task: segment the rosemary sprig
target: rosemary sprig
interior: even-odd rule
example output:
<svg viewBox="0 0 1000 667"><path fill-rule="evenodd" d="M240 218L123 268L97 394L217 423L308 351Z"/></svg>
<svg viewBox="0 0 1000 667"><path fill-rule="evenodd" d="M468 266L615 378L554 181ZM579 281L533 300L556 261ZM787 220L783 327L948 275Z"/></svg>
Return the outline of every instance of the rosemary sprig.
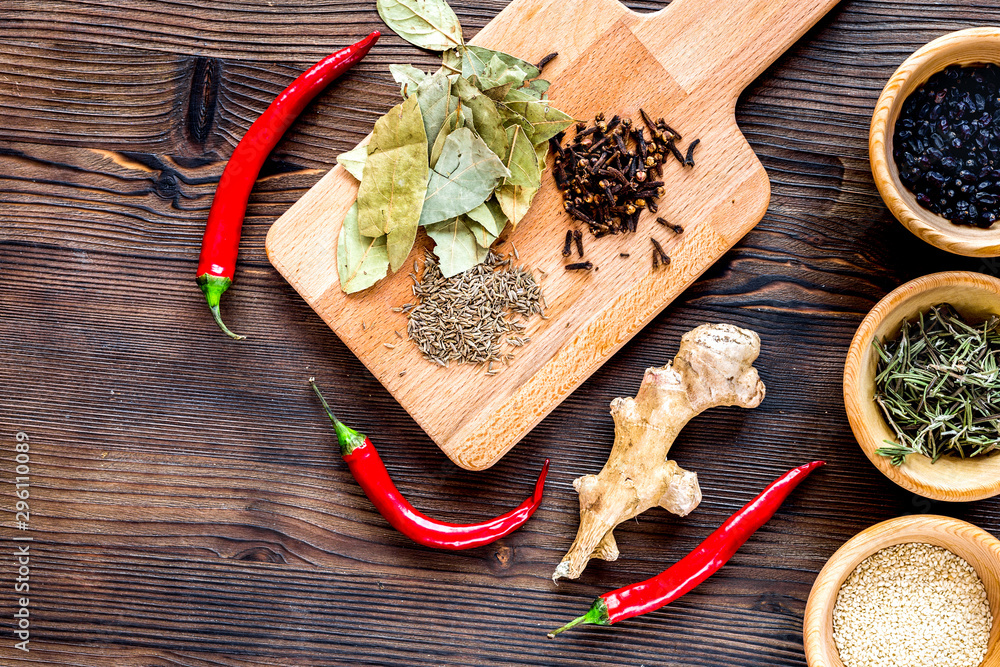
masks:
<svg viewBox="0 0 1000 667"><path fill-rule="evenodd" d="M893 341L874 341L878 357L875 382L876 400L897 441L887 441L876 453L890 458L893 465L901 465L909 454L923 454L935 462L946 454L966 458L990 453L1000 448L1000 317L994 316L977 326L966 323L950 304L939 304L915 319L904 322L899 336Z"/></svg>

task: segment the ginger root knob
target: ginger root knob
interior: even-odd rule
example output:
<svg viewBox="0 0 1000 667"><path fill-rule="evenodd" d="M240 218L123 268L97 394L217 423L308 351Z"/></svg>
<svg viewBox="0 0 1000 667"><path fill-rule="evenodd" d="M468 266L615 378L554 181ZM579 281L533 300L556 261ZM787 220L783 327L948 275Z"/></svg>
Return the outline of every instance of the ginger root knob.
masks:
<svg viewBox="0 0 1000 667"><path fill-rule="evenodd" d="M663 367L647 369L636 398L616 398L611 404L611 414L615 423L615 441L607 462L599 474L580 477L573 482L580 500L580 524L575 541L554 572L552 579L579 577L591 558L616 560L619 552L612 530L619 524L657 505L679 516L685 516L696 508L702 499L696 474L682 469L667 457L674 440L689 420L709 408L719 406L757 407L764 398L765 388L753 364L760 352L760 339L755 332L725 324L704 324L685 334L675 359Z"/></svg>

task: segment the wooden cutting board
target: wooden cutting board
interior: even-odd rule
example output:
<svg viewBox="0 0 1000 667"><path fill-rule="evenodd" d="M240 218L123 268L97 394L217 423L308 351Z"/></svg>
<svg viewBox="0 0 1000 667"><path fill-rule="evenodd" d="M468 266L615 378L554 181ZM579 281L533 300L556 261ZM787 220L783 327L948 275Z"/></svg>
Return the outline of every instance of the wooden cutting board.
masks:
<svg viewBox="0 0 1000 667"><path fill-rule="evenodd" d="M734 111L738 95L838 0L675 0L659 13L640 15L611 0L515 0L470 42L507 52L535 63L552 50L560 53L545 69L553 105L579 119L592 120L597 112L638 117L638 107L664 119L683 135L682 148L693 138L701 138L693 170L669 160L664 171L667 194L659 203L659 214L685 228L679 237L656 223L648 211L642 216L637 233L595 239L585 232L586 258L598 267L590 273L564 271L561 251L566 230L577 227L562 209L561 197L548 170L530 211L498 250L517 246L521 262L537 270L548 306L548 321L533 317L527 333L533 338L499 374L486 378L483 368L468 365L443 368L422 358L417 348L394 333L406 334L406 316L391 310L412 300L410 272L405 269L361 293L349 296L340 291L336 271L336 243L344 215L356 196L357 182L338 165L272 225L265 243L270 261L456 464L473 471L488 468L755 225L765 214L771 194L767 175L736 125ZM652 271L650 235L658 239L672 258L671 266ZM429 241L421 234L410 259L422 258Z"/></svg>

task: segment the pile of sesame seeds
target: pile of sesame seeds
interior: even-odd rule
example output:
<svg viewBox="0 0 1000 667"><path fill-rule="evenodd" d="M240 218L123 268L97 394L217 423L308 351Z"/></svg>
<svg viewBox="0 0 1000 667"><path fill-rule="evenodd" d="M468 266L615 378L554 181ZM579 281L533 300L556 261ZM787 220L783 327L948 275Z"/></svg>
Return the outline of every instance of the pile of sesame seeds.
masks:
<svg viewBox="0 0 1000 667"><path fill-rule="evenodd" d="M436 258L430 252L426 252L422 275L410 274L414 281L412 291L419 301L394 309L408 314L407 334L426 358L447 367L451 361L484 365L486 374L493 375L516 356L514 351L532 340L525 333L528 318L535 314L542 316L545 304L540 287L531 271L521 266L513 267L513 257L491 251L485 261L464 272L449 278L443 277Z"/></svg>
<svg viewBox="0 0 1000 667"><path fill-rule="evenodd" d="M906 543L880 550L861 563L848 578L839 591L833 614L834 640L845 667L979 667L986 656L993 621L984 584L970 564L947 549L923 543Z"/></svg>

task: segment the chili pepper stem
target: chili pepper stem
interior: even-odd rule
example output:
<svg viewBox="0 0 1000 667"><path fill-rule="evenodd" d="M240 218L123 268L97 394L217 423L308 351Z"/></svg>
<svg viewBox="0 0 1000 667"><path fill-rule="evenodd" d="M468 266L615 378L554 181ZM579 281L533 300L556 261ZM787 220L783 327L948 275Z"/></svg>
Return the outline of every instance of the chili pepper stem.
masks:
<svg viewBox="0 0 1000 667"><path fill-rule="evenodd" d="M231 284L238 257L241 232L249 197L266 158L292 123L321 90L364 57L379 38L380 33L376 31L365 38L323 59L301 74L283 91L251 125L232 153L221 176L206 223L196 275L198 284L205 294L214 319L223 332L237 341L245 338L230 331L222 321L219 309L221 296Z"/></svg>
<svg viewBox="0 0 1000 667"><path fill-rule="evenodd" d="M548 638L553 639L557 635L580 624L611 625L609 617L607 604L602 598L598 597L593 604L591 608L586 614L576 618L563 626L547 634Z"/></svg>
<svg viewBox="0 0 1000 667"><path fill-rule="evenodd" d="M335 428L342 456L347 456L355 450L361 447L365 446L366 436L347 426L336 417L317 385L314 378L310 377L309 383L319 399L323 407Z"/></svg>
<svg viewBox="0 0 1000 667"><path fill-rule="evenodd" d="M209 274L198 275L197 281L199 286L205 295L210 311L221 330L230 337L236 340L245 340L246 337L235 333L228 329L221 317L220 308L221 296L229 287L232 283L231 279L227 277L216 276Z"/></svg>
<svg viewBox="0 0 1000 667"><path fill-rule="evenodd" d="M693 551L665 571L650 579L602 594L587 613L549 634L550 638L581 623L608 625L652 611L672 602L689 592L725 565L741 546L770 519L795 488L817 468L824 465L824 461L814 461L789 471L770 484L765 490L728 519Z"/></svg>

